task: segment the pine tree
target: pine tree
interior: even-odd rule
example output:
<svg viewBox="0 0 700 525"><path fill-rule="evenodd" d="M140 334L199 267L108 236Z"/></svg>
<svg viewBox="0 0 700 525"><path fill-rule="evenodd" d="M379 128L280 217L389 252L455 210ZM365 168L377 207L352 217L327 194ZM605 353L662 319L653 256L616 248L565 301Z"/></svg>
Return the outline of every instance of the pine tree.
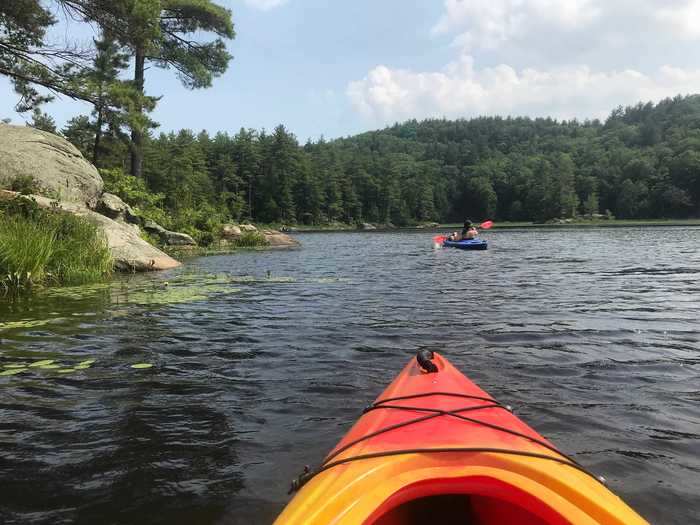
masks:
<svg viewBox="0 0 700 525"><path fill-rule="evenodd" d="M15 108L20 112L32 110L40 105L53 99L53 93L59 93L86 101L89 97L75 80L75 74L81 72L81 65L86 63L85 54L81 50L70 47L61 48L45 43L46 31L57 22L49 8L41 0L13 0L0 2L0 75L6 76L12 81L20 99ZM51 93L40 93L36 87L47 88ZM63 0L56 0L59 4L63 4Z"/></svg>
<svg viewBox="0 0 700 525"><path fill-rule="evenodd" d="M143 149L146 130L153 125L147 115L155 106L158 99L145 95L145 75L147 62L162 68L173 68L184 86L190 89L211 87L212 80L225 72L231 57L225 46L224 39L232 39L235 35L230 11L209 0L62 0L82 15L85 20L97 22L106 34L128 50L133 60L133 87L136 93L132 98L128 123L131 129L131 174L141 177L143 169ZM215 38L210 41L202 41L202 33L214 34Z"/></svg>
<svg viewBox="0 0 700 525"><path fill-rule="evenodd" d="M119 75L128 65L128 56L120 50L116 42L110 38L95 41L96 55L92 69L86 76L93 94L94 105L93 114L95 119L94 126L94 140L91 157L93 163L98 166L105 126L108 126L110 130L121 133L121 127L125 122L123 111L124 105L128 106L128 101L136 96L128 85L119 80Z"/></svg>
<svg viewBox="0 0 700 525"><path fill-rule="evenodd" d="M246 205L242 214L252 220L254 216L254 192L257 186L257 180L260 168L260 158L259 145L257 139L257 133L253 130L246 130L241 128L237 135L233 139L232 159L236 167L238 177L242 182L245 193L244 200Z"/></svg>
<svg viewBox="0 0 700 525"><path fill-rule="evenodd" d="M56 123L54 119L49 115L38 108L34 108L32 116L32 121L27 123L28 126L44 131L55 134L57 133Z"/></svg>
<svg viewBox="0 0 700 525"><path fill-rule="evenodd" d="M95 131L94 126L87 115L81 115L70 119L61 131L62 135L70 142L80 150L84 157L88 158L94 149L95 137Z"/></svg>

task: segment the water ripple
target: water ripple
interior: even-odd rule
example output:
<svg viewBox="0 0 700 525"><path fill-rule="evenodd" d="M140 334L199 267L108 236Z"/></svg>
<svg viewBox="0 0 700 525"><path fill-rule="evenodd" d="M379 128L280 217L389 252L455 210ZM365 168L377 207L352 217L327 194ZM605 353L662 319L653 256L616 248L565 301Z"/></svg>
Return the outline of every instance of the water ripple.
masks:
<svg viewBox="0 0 700 525"><path fill-rule="evenodd" d="M24 368L19 374L0 377L0 475L4 481L0 499L0 522L9 523L142 523L269 524L286 500L287 483L303 465L317 463L415 352L423 347L443 351L462 370L593 471L609 479L611 487L653 523L692 523L700 501L696 488L700 464L700 333L697 328L700 260L698 228L658 228L652 240L643 229L489 231L489 251L432 250L430 233L305 234L302 250L246 253L193 259L182 269L80 288L49 291L31 299L0 303L0 371ZM27 366L42 360L54 360L59 369ZM59 374L86 360L95 361L86 368ZM153 369L135 370L132 363L153 363Z"/></svg>

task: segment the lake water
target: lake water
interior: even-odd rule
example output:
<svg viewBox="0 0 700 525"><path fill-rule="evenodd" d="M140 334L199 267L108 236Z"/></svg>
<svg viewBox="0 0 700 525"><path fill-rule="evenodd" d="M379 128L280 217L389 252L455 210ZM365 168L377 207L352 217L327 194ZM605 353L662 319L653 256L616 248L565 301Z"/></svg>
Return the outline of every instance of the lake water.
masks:
<svg viewBox="0 0 700 525"><path fill-rule="evenodd" d="M0 522L7 524L269 524L287 500L288 483L307 464L315 466L419 348L437 349L500 401L514 406L516 414L595 473L607 477L609 486L654 524L685 524L697 521L700 491L700 231L699 227L492 231L486 234L492 246L485 253L432 249L431 233L371 233L299 234L302 250L253 252L193 259L177 271L120 278L109 284L44 292L16 303L0 299L0 373L45 360L45 364L0 377ZM134 369L133 364L153 364L152 368Z"/></svg>

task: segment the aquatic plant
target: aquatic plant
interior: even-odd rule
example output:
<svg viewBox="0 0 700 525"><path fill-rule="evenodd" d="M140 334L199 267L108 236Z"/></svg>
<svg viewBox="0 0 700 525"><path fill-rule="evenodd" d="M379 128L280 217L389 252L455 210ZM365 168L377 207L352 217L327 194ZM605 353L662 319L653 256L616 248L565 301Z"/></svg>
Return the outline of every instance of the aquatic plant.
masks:
<svg viewBox="0 0 700 525"><path fill-rule="evenodd" d="M47 277L47 268L53 254L56 241L55 232L45 229L42 225L16 217L5 217L0 214L0 282L4 288L26 288L42 281Z"/></svg>
<svg viewBox="0 0 700 525"><path fill-rule="evenodd" d="M103 235L95 226L84 219L63 213L49 213L44 218L47 229L55 231L56 240L55 247L49 266L53 279L60 284L81 284L98 281L111 273L113 265L112 258Z"/></svg>
<svg viewBox="0 0 700 525"><path fill-rule="evenodd" d="M58 211L40 209L36 203L29 199L19 197L10 201L0 202L0 287L6 291L28 289L40 284L52 285L61 284L79 284L98 281L112 272L112 259L103 235L86 219Z"/></svg>

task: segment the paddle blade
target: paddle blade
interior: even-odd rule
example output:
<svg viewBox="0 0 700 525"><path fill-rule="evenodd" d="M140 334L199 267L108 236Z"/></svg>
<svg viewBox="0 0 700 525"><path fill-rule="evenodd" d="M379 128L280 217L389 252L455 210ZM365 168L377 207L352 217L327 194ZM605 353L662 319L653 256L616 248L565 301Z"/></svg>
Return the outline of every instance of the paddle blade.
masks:
<svg viewBox="0 0 700 525"><path fill-rule="evenodd" d="M489 220L484 222L480 225L481 230L482 229L490 229L493 225L494 224L493 221Z"/></svg>
<svg viewBox="0 0 700 525"><path fill-rule="evenodd" d="M446 237L444 236L436 236L433 238L433 242L442 244L445 241Z"/></svg>

